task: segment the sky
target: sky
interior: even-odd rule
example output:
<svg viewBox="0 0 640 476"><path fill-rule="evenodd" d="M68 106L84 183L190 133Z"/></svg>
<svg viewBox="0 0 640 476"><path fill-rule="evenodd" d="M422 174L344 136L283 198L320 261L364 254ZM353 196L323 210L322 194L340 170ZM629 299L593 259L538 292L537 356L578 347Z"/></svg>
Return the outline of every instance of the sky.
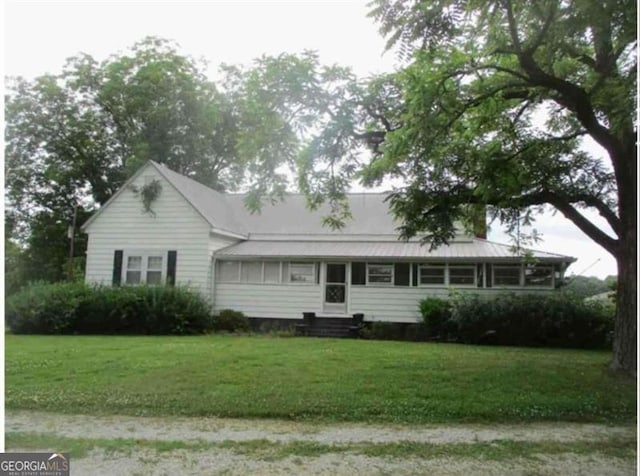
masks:
<svg viewBox="0 0 640 476"><path fill-rule="evenodd" d="M98 61L123 51L146 36L157 36L178 42L181 53L207 61L209 78L215 79L219 64L247 64L263 54L298 53L307 50L316 50L322 63L350 66L360 77L393 70L397 63L392 52L384 53L384 39L378 34L376 25L366 15L368 10L366 1L333 0L249 1L244 0L164 2L154 1L17 1L5 0L3 4L4 26L4 75L31 78L47 73L57 73L61 71L66 59L81 52L88 53ZM534 224L544 239L533 248L577 257L578 261L570 267L569 273L603 277L617 273L614 259L562 216L546 213ZM506 243L510 242L499 224L492 224L488 239ZM597 220L596 214L588 214L589 218Z"/></svg>

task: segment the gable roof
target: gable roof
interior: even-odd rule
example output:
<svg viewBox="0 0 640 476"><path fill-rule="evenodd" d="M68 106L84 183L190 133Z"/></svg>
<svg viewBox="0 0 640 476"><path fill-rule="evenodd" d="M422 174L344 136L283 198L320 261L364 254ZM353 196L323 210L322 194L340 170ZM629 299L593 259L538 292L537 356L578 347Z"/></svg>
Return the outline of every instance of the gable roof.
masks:
<svg viewBox="0 0 640 476"><path fill-rule="evenodd" d="M162 165L149 161L164 176L211 225L219 231L241 234L246 238L257 234L294 235L331 235L335 236L354 235L397 235L398 224L388 211L388 205L385 201L388 194L382 193L369 194L365 193L351 194L347 196L353 219L347 220L343 229L335 230L323 225L322 219L330 212L328 206L321 206L318 210L312 211L307 208L305 196L300 194L288 194L284 200L276 203L264 203L258 212L250 212L245 205L246 194L222 194L194 180L173 171Z"/></svg>
<svg viewBox="0 0 640 476"><path fill-rule="evenodd" d="M212 228L221 233L241 238L247 238L242 223L235 219L234 211L227 202L227 196L183 175L176 173L165 166L150 160L133 174L117 192L81 226L81 230L86 230L90 224L98 218L108 206L128 188L147 168L151 167L159 173L209 224Z"/></svg>
<svg viewBox="0 0 640 476"><path fill-rule="evenodd" d="M283 256L316 257L381 257L453 259L477 258L512 259L519 257L510 246L472 237L457 238L448 245L431 250L416 240L407 242L398 240L398 223L389 212L386 193L359 193L347 195L352 216L339 231L323 225L322 218L329 213L327 205L311 212L306 205L306 196L298 194L287 195L284 201L273 204L265 203L259 212L252 213L245 206L245 194L223 194L153 161L148 161L80 228L84 230L150 165L210 224L214 232L240 239L248 240L220 250L215 255L231 257ZM535 250L528 250L536 258L568 262L576 261L572 257Z"/></svg>
<svg viewBox="0 0 640 476"><path fill-rule="evenodd" d="M228 199L229 195L223 194L185 176L171 170L165 166L151 161L149 161L155 168L207 221L212 227L221 232L242 235L246 235L247 231L244 225L237 215L236 208Z"/></svg>

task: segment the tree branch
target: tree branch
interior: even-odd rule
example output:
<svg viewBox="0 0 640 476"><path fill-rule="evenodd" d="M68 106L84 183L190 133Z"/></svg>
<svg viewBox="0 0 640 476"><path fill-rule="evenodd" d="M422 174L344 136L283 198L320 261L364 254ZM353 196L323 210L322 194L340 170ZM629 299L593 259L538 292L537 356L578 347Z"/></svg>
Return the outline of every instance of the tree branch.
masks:
<svg viewBox="0 0 640 476"><path fill-rule="evenodd" d="M544 40L551 25L555 17L557 5L557 2L553 2L551 6L549 14L545 20L542 28L541 28L532 44L526 48L527 53L532 54L539 48Z"/></svg>
<svg viewBox="0 0 640 476"><path fill-rule="evenodd" d="M618 249L618 240L606 234L586 218L572 205L571 201L581 201L597 208L602 214L606 205L596 205L597 198L584 195L579 195L568 197L549 191L536 191L516 197L480 197L474 194L472 189L465 185L454 185L447 193L437 194L445 199L431 207L426 213L446 212L447 207L464 204L470 204L489 205L504 208L507 201L511 207L522 208L538 205L551 204L590 238L604 248L615 257ZM609 214L613 213L609 209Z"/></svg>
<svg viewBox="0 0 640 476"><path fill-rule="evenodd" d="M567 200L560 196L552 193L547 192L548 202L561 212L567 218L571 221L590 238L604 248L615 257L617 256L618 246L618 241L605 233L588 220L574 207Z"/></svg>
<svg viewBox="0 0 640 476"><path fill-rule="evenodd" d="M605 218L616 234L620 237L621 229L621 225L619 217L603 202L597 198L593 196L585 194L579 194L572 197L574 201L583 201L586 205L597 209L600 215Z"/></svg>

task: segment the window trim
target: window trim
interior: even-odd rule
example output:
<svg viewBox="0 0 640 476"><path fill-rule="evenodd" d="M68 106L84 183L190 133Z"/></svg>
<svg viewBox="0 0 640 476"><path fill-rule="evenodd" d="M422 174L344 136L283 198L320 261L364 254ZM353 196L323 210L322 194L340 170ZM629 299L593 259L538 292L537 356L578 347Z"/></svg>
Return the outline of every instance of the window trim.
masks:
<svg viewBox="0 0 640 476"><path fill-rule="evenodd" d="M395 263L367 262L366 265L366 279L365 284L366 286L381 287L395 287ZM380 266L387 267L391 269L390 282L370 282L370 267L374 266ZM403 288L406 286L397 286Z"/></svg>
<svg viewBox="0 0 640 476"><path fill-rule="evenodd" d="M166 285L168 260L168 250L123 250L123 256L121 274L121 284L125 286L139 286L143 285L156 286L162 286ZM162 259L161 276L160 284L147 284L148 261L149 257L159 257ZM141 257L140 280L138 283L131 283L127 282L128 263L130 257ZM150 270L154 272L158 270Z"/></svg>

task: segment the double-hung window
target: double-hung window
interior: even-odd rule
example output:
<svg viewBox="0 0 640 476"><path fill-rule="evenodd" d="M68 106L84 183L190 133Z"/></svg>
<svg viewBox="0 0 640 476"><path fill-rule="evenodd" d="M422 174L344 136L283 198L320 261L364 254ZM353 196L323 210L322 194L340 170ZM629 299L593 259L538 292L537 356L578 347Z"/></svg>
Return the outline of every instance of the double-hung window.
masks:
<svg viewBox="0 0 640 476"><path fill-rule="evenodd" d="M139 284L158 285L163 285L166 272L164 255L160 253L139 253L133 252L126 255L123 268L124 280L124 284L135 285Z"/></svg>

